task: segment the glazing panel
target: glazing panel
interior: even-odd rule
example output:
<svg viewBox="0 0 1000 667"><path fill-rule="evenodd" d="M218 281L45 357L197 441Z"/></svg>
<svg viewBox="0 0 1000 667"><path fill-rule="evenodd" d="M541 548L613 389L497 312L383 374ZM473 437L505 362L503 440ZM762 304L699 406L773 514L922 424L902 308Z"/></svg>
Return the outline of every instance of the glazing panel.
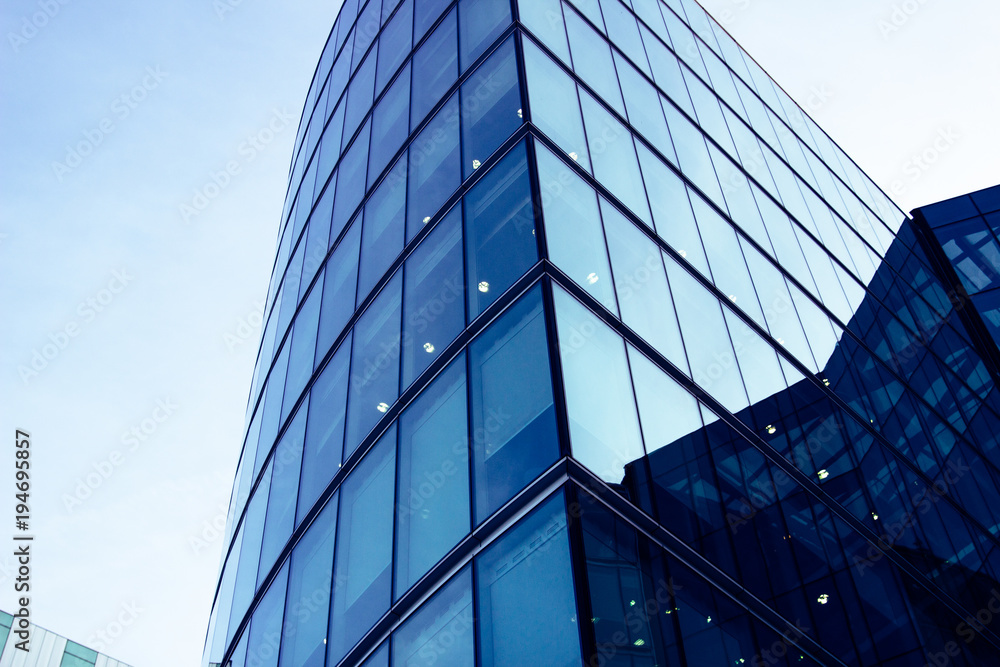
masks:
<svg viewBox="0 0 1000 667"><path fill-rule="evenodd" d="M511 22L510 0L461 0L458 7L459 15L459 30L461 50L461 69L466 70L494 42Z"/></svg>
<svg viewBox="0 0 1000 667"><path fill-rule="evenodd" d="M591 168L577 92L577 86L571 77L529 40L524 40L524 48L526 75L530 99L531 121L575 161L579 162L589 173Z"/></svg>
<svg viewBox="0 0 1000 667"><path fill-rule="evenodd" d="M298 488L306 421L307 405L303 404L296 413L275 449L272 465L272 472L257 581L258 586L262 583L291 534L294 527L296 492Z"/></svg>
<svg viewBox="0 0 1000 667"><path fill-rule="evenodd" d="M394 424L358 465L341 487L341 494L334 576L339 585L334 587L331 603L327 664L336 665L351 647L361 638L388 609L390 605L396 432Z"/></svg>
<svg viewBox="0 0 1000 667"><path fill-rule="evenodd" d="M672 105L665 102L663 106L681 170L693 183L721 207L725 207L725 203L714 166L707 150L704 136L699 128L683 115Z"/></svg>
<svg viewBox="0 0 1000 667"><path fill-rule="evenodd" d="M471 400L476 498L476 522L480 523L552 464L559 457L559 445L555 418L545 323L541 299L541 288L536 286L478 338L469 348Z"/></svg>
<svg viewBox="0 0 1000 667"><path fill-rule="evenodd" d="M729 410L734 413L746 407L748 403L720 303L714 296L668 256L664 256L665 263L693 377L696 383L709 392Z"/></svg>
<svg viewBox="0 0 1000 667"><path fill-rule="evenodd" d="M372 194L365 206L362 231L360 268L358 282L358 300L363 302L377 282L383 277L403 248L404 238L406 200L406 180L407 160L405 154L397 162L387 176Z"/></svg>
<svg viewBox="0 0 1000 667"><path fill-rule="evenodd" d="M560 0L518 0L518 6L519 20L566 64L571 66L569 50L567 42L562 8Z"/></svg>
<svg viewBox="0 0 1000 667"><path fill-rule="evenodd" d="M407 214L407 240L411 240L432 217L462 182L459 123L459 96L455 93L409 147L409 160L408 183L410 205Z"/></svg>
<svg viewBox="0 0 1000 667"><path fill-rule="evenodd" d="M334 205L333 228L342 227L351 217L363 198L365 191L371 120L368 120L351 147L345 155L339 168L336 199Z"/></svg>
<svg viewBox="0 0 1000 667"><path fill-rule="evenodd" d="M343 443L351 343L350 334L316 380L310 392L309 409L296 516L296 523L300 522L312 508L315 502L341 467L343 456Z"/></svg>
<svg viewBox="0 0 1000 667"><path fill-rule="evenodd" d="M365 59L355 75L348 92L346 112L345 116L344 143L350 140L362 120L371 108L373 100L376 58L376 49L373 49Z"/></svg>
<svg viewBox="0 0 1000 667"><path fill-rule="evenodd" d="M655 451L678 442L683 438L701 429L702 423L698 403L695 398L633 347L628 345L628 355L642 429L647 452L651 454Z"/></svg>
<svg viewBox="0 0 1000 667"><path fill-rule="evenodd" d="M621 484L625 478L624 466L642 457L644 453L624 343L620 337L565 291L556 287L555 294L556 318L559 331L559 345L573 456L609 484Z"/></svg>
<svg viewBox="0 0 1000 667"><path fill-rule="evenodd" d="M379 103L374 112L372 120L372 136L368 180L371 185L405 141L408 135L410 84L408 65L402 75L398 77Z"/></svg>
<svg viewBox="0 0 1000 667"><path fill-rule="evenodd" d="M630 124L672 162L676 165L677 159L656 90L632 65L616 54L615 57Z"/></svg>
<svg viewBox="0 0 1000 667"><path fill-rule="evenodd" d="M395 589L397 599L404 593L455 546L470 530L468 430L465 370L465 355L453 362L418 398L404 413L399 422L399 484L398 488Z"/></svg>
<svg viewBox="0 0 1000 667"><path fill-rule="evenodd" d="M313 369L322 291L318 283L316 288L312 290L296 318L292 333L288 369L285 386L282 414L282 422L301 394L312 374Z"/></svg>
<svg viewBox="0 0 1000 667"><path fill-rule="evenodd" d="M231 643L236 631L250 605L256 592L257 570L259 562L273 461L268 465L255 492L250 501L241 530L244 536L239 557L239 566L237 572L226 643L227 647ZM235 563L228 566L234 567Z"/></svg>
<svg viewBox="0 0 1000 667"><path fill-rule="evenodd" d="M278 663L278 655L281 639L281 631L288 572L287 562L271 584L255 611L249 629L249 639L246 657L246 665L256 667L276 667Z"/></svg>
<svg viewBox="0 0 1000 667"><path fill-rule="evenodd" d="M514 49L514 41L512 36L489 57L463 85L461 90L463 154L463 173L466 178L481 165L523 122L523 112Z"/></svg>
<svg viewBox="0 0 1000 667"><path fill-rule="evenodd" d="M623 51L633 63L652 77L641 40L635 16L630 12L628 8L617 0L601 0L601 7L608 32L609 41Z"/></svg>
<svg viewBox="0 0 1000 667"><path fill-rule="evenodd" d="M338 500L336 493L326 505L295 548L291 556L280 663L280 667L324 667L330 594L333 588L332 576Z"/></svg>
<svg viewBox="0 0 1000 667"><path fill-rule="evenodd" d="M361 667L389 667L389 641L387 640L380 646L378 650L362 663Z"/></svg>
<svg viewBox="0 0 1000 667"><path fill-rule="evenodd" d="M319 326L317 360L321 359L337 339L354 312L361 233L361 220L356 220L328 261L324 279L323 298Z"/></svg>
<svg viewBox="0 0 1000 667"><path fill-rule="evenodd" d="M640 26L640 33L651 65L654 81L669 97L673 102L690 115L694 116L694 109L676 56L654 35L644 26ZM664 106L670 103L664 98Z"/></svg>
<svg viewBox="0 0 1000 667"><path fill-rule="evenodd" d="M434 23L449 4L451 0L415 0L414 23L414 43L417 43Z"/></svg>
<svg viewBox="0 0 1000 667"><path fill-rule="evenodd" d="M434 664L446 667L462 667L475 665L475 648L474 615L472 591L472 567L466 567L420 608L392 636L393 667L429 667Z"/></svg>
<svg viewBox="0 0 1000 667"><path fill-rule="evenodd" d="M345 445L345 459L351 455L364 437L386 412L398 397L399 383L399 361L402 272L398 272L355 325Z"/></svg>
<svg viewBox="0 0 1000 667"><path fill-rule="evenodd" d="M582 662L564 497L560 492L524 519L476 558L476 572L480 665L487 667L535 664L550 667L578 667Z"/></svg>
<svg viewBox="0 0 1000 667"><path fill-rule="evenodd" d="M465 307L461 207L456 205L419 246L406 261L404 281L403 345L403 365L402 380L404 389L429 366L462 330L465 323Z"/></svg>
<svg viewBox="0 0 1000 667"><path fill-rule="evenodd" d="M379 39L380 44L379 49L375 91L376 96L380 93L395 72L409 54L412 48L413 0L406 0L401 7L385 27ZM400 77L408 79L408 72L404 72ZM382 12L385 13L385 5Z"/></svg>
<svg viewBox="0 0 1000 667"><path fill-rule="evenodd" d="M456 13L454 9L413 56L413 94L411 104L411 126L415 128L424 117L441 99L458 76L458 37ZM422 17L419 5L424 4L418 0L416 18L418 26Z"/></svg>
<svg viewBox="0 0 1000 667"><path fill-rule="evenodd" d="M464 199L465 231L468 274L469 316L474 319L530 268L537 260L537 246L525 144L522 142L510 152L471 189Z"/></svg>
<svg viewBox="0 0 1000 667"><path fill-rule="evenodd" d="M622 321L684 372L689 373L685 352L662 261L659 247L603 198L601 206L622 317Z"/></svg>
<svg viewBox="0 0 1000 667"><path fill-rule="evenodd" d="M603 100L609 104L623 116L625 112L611 51L607 41L574 12L566 10L565 17L573 60L573 69Z"/></svg>
<svg viewBox="0 0 1000 667"><path fill-rule="evenodd" d="M571 278L612 312L618 314L614 288L605 243L596 193L570 168L543 146L536 145L540 184L543 194L543 208L547 249L550 259Z"/></svg>
<svg viewBox="0 0 1000 667"><path fill-rule="evenodd" d="M649 226L653 225L631 132L601 106L589 94L583 94L581 98L584 119L591 154L601 158L594 161L594 176L617 197L635 214Z"/></svg>

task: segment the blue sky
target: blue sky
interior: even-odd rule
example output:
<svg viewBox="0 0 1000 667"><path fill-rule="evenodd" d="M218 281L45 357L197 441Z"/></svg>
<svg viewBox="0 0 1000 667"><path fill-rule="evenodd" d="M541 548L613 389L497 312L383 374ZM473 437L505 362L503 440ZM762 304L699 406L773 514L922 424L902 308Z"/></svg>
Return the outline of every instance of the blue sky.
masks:
<svg viewBox="0 0 1000 667"><path fill-rule="evenodd" d="M339 1L187 0L159 3L10 0L0 10L4 41L0 46L0 272L0 298L8 315L0 324L0 431L12 440L16 427L32 433L33 621L139 667L196 664L200 658L222 545L214 531L222 524L238 453L247 398L294 136L307 86ZM827 5L786 0L705 0L705 6L874 178L905 209L1000 182L996 71L1000 53L993 32L1000 12L975 0L844 0L834 13ZM13 609L12 557L0 555L0 608ZM207 188L211 202L186 221L181 209ZM13 479L4 472L0 484L11 500L0 504L13 524ZM1 469L13 470L13 447L3 447ZM42 28L24 29L47 6ZM219 175L231 161L240 169L228 178Z"/></svg>

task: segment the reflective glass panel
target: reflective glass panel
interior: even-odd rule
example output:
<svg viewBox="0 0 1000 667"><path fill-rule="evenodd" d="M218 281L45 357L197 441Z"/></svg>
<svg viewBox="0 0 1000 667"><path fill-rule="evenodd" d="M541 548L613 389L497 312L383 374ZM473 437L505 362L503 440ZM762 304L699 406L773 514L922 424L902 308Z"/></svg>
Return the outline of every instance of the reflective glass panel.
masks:
<svg viewBox="0 0 1000 667"><path fill-rule="evenodd" d="M514 41L511 37L491 55L461 87L463 155L463 172L466 177L478 168L522 123L523 114L514 49Z"/></svg>
<svg viewBox="0 0 1000 667"><path fill-rule="evenodd" d="M393 667L429 667L433 665L461 667L475 665L475 648L474 615L472 593L472 567L467 567L440 590L394 633L392 640Z"/></svg>
<svg viewBox="0 0 1000 667"><path fill-rule="evenodd" d="M410 205L407 214L407 240L412 239L435 214L462 182L460 159L459 102L457 93L445 105L410 145L409 154L408 188Z"/></svg>

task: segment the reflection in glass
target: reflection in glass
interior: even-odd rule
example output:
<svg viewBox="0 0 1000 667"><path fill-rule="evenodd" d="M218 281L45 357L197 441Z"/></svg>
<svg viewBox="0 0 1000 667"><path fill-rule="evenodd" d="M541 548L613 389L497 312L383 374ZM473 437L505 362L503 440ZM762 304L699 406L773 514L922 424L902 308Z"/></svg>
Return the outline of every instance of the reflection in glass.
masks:
<svg viewBox="0 0 1000 667"><path fill-rule="evenodd" d="M468 666L475 664L475 633L472 591L472 568L467 566L410 617L392 636L393 667Z"/></svg>
<svg viewBox="0 0 1000 667"><path fill-rule="evenodd" d="M463 173L467 177L481 165L522 123L523 112L514 49L514 41L511 37L493 53L472 75L462 86L461 94L462 106Z"/></svg>

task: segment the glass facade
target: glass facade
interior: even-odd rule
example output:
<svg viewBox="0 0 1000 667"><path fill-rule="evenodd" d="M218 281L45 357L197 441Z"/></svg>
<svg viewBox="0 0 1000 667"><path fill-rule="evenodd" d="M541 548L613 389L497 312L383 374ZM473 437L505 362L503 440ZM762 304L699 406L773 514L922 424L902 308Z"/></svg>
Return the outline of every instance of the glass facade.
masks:
<svg viewBox="0 0 1000 667"><path fill-rule="evenodd" d="M922 238L922 232L693 0L346 0L319 61L298 131L226 539L203 665L318 667L344 665L855 665L993 665L1000 653L1000 478L1000 397L993 368Z"/></svg>

